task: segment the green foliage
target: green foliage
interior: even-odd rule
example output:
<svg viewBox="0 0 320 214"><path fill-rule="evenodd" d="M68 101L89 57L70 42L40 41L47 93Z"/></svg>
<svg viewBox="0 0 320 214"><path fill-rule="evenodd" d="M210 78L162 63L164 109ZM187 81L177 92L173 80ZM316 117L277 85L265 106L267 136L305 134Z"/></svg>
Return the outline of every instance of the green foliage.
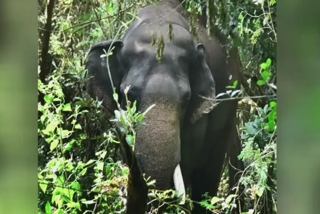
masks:
<svg viewBox="0 0 320 214"><path fill-rule="evenodd" d="M257 81L257 85L259 85L260 86L265 84L269 78L271 73L270 67L271 63L271 59L268 58L266 62L261 64L260 66L262 71L261 72L261 77L263 78Z"/></svg>
<svg viewBox="0 0 320 214"><path fill-rule="evenodd" d="M129 85L124 91L125 98L126 102L126 110L121 109L120 105L118 102L118 96L115 92L113 95L114 100L117 102L118 110L115 110L115 119L110 121L116 122L116 124L122 132L126 137L126 142L135 149L134 148L135 141L136 137L136 131L135 133L136 126L141 124L143 119L147 112L151 110L154 106L154 104L147 108L144 113L137 112L136 104L135 100L131 106L131 104L130 100L128 98L127 94L130 89Z"/></svg>
<svg viewBox="0 0 320 214"><path fill-rule="evenodd" d="M242 129L242 137L244 144L243 150L239 156L245 163L246 167L242 174L240 182L245 186L246 193L253 201L253 210L258 213L263 205L267 190L271 191L272 195L272 200L276 202L276 124L276 102L272 101L263 108L257 107L255 110L257 114L252 115L252 117L245 125ZM271 176L272 187L268 183L268 176ZM274 203L271 205L274 212L276 212L276 204ZM270 169L272 170L270 174Z"/></svg>
<svg viewBox="0 0 320 214"><path fill-rule="evenodd" d="M204 207L216 213L223 212L228 213L233 209L236 207L235 200L237 196L238 195L230 194L225 198L226 197L215 197L217 196L211 197L207 195L209 194L204 194L205 200L201 201L199 204Z"/></svg>
<svg viewBox="0 0 320 214"><path fill-rule="evenodd" d="M259 95L274 94L274 87L270 87L269 83L261 92L261 85L265 84L267 73L269 73L268 78L272 86L274 86L276 82L276 45L277 41L276 20L276 0L270 0L258 1L254 0L250 1L243 1L228 0L224 1L214 1L214 3L216 10L213 21L215 27L212 31L218 30L229 38L225 45L229 49L234 46L238 47L238 49L243 67L244 76L246 81L249 80L249 85L245 86L248 92L250 86L250 96ZM268 69L262 68L264 71L260 73L260 63L266 63L266 61L272 62ZM257 83L255 79L262 79Z"/></svg>
<svg viewBox="0 0 320 214"><path fill-rule="evenodd" d="M232 47L238 47L238 49L243 67L243 82L240 90L235 90L238 82L234 82L234 84L227 86L226 91L217 95L217 101L231 100L241 96L262 97L255 102L249 98L244 98L239 102L240 108L238 111L238 126L241 137L243 148L239 158L245 162L245 170L241 172L241 179L239 184L235 187L237 194L245 196L245 206L239 211L242 213L262 213L266 206L272 207L266 213L276 213L276 132L277 128L276 123L277 119L275 93L276 89L276 53L275 49L277 41L276 22L276 0L256 1L241 1L227 0L225 1L200 1L200 4L205 5L210 9L207 15L207 27L211 34L215 34L218 31L228 37L228 41L224 44L228 51ZM206 196L204 201L201 202L202 205L217 212L222 210L227 211L223 206L217 207L228 195L222 194L226 196L212 197ZM242 183L245 187L245 192L239 192L239 186ZM222 176L228 176L227 168ZM233 208L231 202L229 209Z"/></svg>
<svg viewBox="0 0 320 214"><path fill-rule="evenodd" d="M136 126L142 123L144 116L153 106L143 113L137 112L136 102L130 103L127 98L126 110L121 109L119 103L113 119L110 124L106 122L108 118L102 108L102 102L89 97L83 89L87 80L83 64L87 50L94 43L111 38L120 39L135 17L139 9L144 5L157 2L149 0L128 0L124 1L114 0L100 1L67 0L69 1L56 1L49 47L49 53L52 58L51 73L45 81L38 80L38 92L44 95L44 103L38 102L38 160L38 182L39 186L38 213L53 214L72 213L124 213L126 198L126 188L129 170L121 161L119 153L119 140L114 128L118 127L126 137L126 141L134 149L136 135L135 130ZM191 14L191 33L196 36L196 27L194 26L196 14L202 14L202 6L212 4L216 8L209 7L207 29L211 32L219 31L229 37L225 47L237 46L243 67L244 81L247 85L237 81L226 88L226 92L218 95L217 99L234 99L241 96L256 96L275 95L276 86L276 66L275 47L277 42L275 0L257 1L239 1L231 0L221 1L189 0L184 5ZM162 206L167 205L170 213L187 213L194 203L199 203L210 210L220 213L229 213L235 206L235 199L242 193L245 197L245 207L241 208L241 213L261 213L267 193L271 191L272 205L272 212L276 213L276 140L277 122L276 99L266 98L260 105L247 98L241 100L243 106L238 109L239 128L243 149L239 158L245 162L245 169L242 173L240 183L246 187L244 193L237 192L236 195L232 195L222 188L223 194L214 197L207 195L199 202L193 202L187 197L187 205L181 208L175 200L167 202L177 194L174 190L162 191L150 188L149 197L160 202L158 207L152 207L151 213L155 213ZM47 18L45 11L46 2L39 3L39 35L41 33ZM157 58L161 59L164 47L160 36L153 44L157 44ZM169 38L174 39L174 33L169 24ZM146 179L151 188L155 181ZM113 99L118 103L118 95L114 93ZM227 169L222 176L228 176ZM40 50L43 41L39 40Z"/></svg>

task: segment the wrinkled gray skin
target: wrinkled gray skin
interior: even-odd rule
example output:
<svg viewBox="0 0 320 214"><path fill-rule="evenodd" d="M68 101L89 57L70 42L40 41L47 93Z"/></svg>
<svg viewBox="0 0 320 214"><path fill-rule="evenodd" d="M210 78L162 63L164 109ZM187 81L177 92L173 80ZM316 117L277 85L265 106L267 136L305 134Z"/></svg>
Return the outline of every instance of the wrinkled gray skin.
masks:
<svg viewBox="0 0 320 214"><path fill-rule="evenodd" d="M207 192L211 195L216 195L227 146L239 139L236 135L235 116L237 104L235 101L222 102L206 115L212 108L213 102L199 97L199 95L215 99L216 94L226 91L226 87L239 78L240 66L237 53L234 49L230 51L230 58L226 57L225 51L217 38L210 39L201 25L198 32L200 41L196 41L190 34L188 22L165 1L157 6L146 6L139 12L138 17L129 28L121 41L105 41L92 46L88 58L87 67L89 75L94 76L87 84L89 94L93 97L103 101L103 105L112 113L116 107L112 99L112 91L105 58L99 58L103 51L113 47L113 55L109 57L109 64L114 86L120 95L120 99L123 103L123 90L130 85L129 100L138 100L138 110L143 111L151 105L156 105L146 116L144 124L137 128L137 139L134 152L142 172L156 180L156 188L165 189L173 188L173 173L176 166L180 163L185 184L192 187L192 199L198 201L202 200L201 195ZM165 47L161 62L156 59L157 44L152 45L152 33L157 41L159 33L163 35ZM206 213L205 209L195 204L193 213ZM173 33L173 41L168 37L169 23L172 23Z"/></svg>

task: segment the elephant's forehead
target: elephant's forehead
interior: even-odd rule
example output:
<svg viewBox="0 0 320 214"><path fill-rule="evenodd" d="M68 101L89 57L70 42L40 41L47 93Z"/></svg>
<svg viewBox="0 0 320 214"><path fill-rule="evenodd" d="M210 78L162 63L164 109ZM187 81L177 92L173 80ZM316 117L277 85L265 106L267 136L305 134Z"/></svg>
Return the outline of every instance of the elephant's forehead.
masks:
<svg viewBox="0 0 320 214"><path fill-rule="evenodd" d="M134 52L138 53L142 51L150 51L154 52L162 48L165 53L168 50L172 49L177 52L180 50L184 50L190 52L195 49L195 44L193 38L187 30L182 27L178 25L172 25L172 30L169 34L169 25L147 24L142 25L135 27L137 28L130 29L127 35L123 40L124 44L124 49L129 52Z"/></svg>

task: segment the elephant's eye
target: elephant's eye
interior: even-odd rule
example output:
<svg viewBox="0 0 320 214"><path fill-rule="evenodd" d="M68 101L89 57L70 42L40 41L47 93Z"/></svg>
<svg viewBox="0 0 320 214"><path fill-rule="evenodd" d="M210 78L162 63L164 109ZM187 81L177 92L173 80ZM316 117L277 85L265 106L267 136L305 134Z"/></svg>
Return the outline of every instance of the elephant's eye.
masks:
<svg viewBox="0 0 320 214"><path fill-rule="evenodd" d="M187 92L184 92L182 99L182 107L186 107L188 104L191 97L191 92L189 91L185 91Z"/></svg>
<svg viewBox="0 0 320 214"><path fill-rule="evenodd" d="M186 92L184 96L186 98L184 99L189 101L191 97L191 92L189 91L187 92Z"/></svg>

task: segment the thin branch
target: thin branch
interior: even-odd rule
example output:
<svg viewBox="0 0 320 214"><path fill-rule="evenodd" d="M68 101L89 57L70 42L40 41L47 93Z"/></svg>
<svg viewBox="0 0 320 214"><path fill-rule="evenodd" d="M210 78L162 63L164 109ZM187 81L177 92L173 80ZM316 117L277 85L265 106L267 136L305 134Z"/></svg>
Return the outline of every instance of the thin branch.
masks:
<svg viewBox="0 0 320 214"><path fill-rule="evenodd" d="M205 97L203 96L198 96L200 97L207 100L214 101L222 101L235 100L248 99L252 99L267 98L274 98L278 96L276 95L263 95L261 96L252 96L238 97L222 98L219 99L219 98L214 99Z"/></svg>
<svg viewBox="0 0 320 214"><path fill-rule="evenodd" d="M135 3L115 14L106 16L104 17L98 18L94 20L80 23L72 26L63 30L62 31L67 31L71 29L76 28L76 27L85 25L84 27L91 24L102 20L111 18L116 17L122 13L126 12L126 11L131 9L133 6L140 5L139 3ZM53 30L51 31L51 29L43 28L38 27L39 30L46 32L60 32L61 30ZM53 1L55 0L50 0Z"/></svg>

